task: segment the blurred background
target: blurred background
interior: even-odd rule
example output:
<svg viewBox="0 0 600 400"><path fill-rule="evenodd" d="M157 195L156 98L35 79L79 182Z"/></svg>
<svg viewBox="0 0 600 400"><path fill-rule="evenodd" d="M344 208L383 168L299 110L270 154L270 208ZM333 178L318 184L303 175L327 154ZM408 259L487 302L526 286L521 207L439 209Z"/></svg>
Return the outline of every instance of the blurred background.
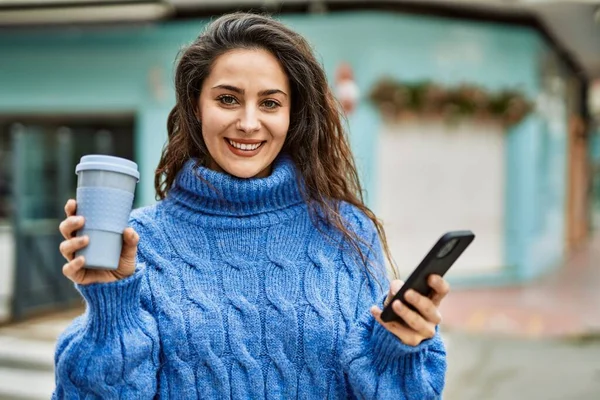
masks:
<svg viewBox="0 0 600 400"><path fill-rule="evenodd" d="M348 127L369 204L384 222L392 252L405 278L446 230L472 229L478 238L447 275L454 289L442 307L449 358L448 384L444 399L600 399L600 236L596 233L600 223L600 1L493 0L399 1L243 0L0 0L0 399L48 399L53 387L53 348L56 337L83 307L79 295L62 275L58 227L66 200L76 196L75 166L82 155L92 153L118 155L138 162L141 172L135 206L154 203L153 176L166 136L166 118L174 102L173 71L178 50L196 37L210 19L228 11L249 10L273 14L307 37L314 47L347 117Z"/></svg>

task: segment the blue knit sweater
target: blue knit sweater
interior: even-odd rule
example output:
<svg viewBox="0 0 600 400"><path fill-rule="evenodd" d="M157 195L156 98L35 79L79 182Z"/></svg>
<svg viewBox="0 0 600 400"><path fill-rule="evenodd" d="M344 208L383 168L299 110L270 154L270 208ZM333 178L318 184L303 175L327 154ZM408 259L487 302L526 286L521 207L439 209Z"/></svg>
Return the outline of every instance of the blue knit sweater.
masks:
<svg viewBox="0 0 600 400"><path fill-rule="evenodd" d="M348 227L372 244L373 252L364 247L374 272L369 275L338 232L324 224L313 223L299 190L294 163L287 156L279 156L268 178L244 180L200 167L188 160L164 202L132 212L130 224L140 235L136 273L122 281L77 286L87 304L86 312L72 323L57 341L55 399L321 399L408 399L423 400L439 398L444 385L446 362L444 345L438 335L414 348L406 345L376 322L368 310L374 304L381 305L388 287L379 240L372 222L356 208L342 203L341 210Z"/></svg>

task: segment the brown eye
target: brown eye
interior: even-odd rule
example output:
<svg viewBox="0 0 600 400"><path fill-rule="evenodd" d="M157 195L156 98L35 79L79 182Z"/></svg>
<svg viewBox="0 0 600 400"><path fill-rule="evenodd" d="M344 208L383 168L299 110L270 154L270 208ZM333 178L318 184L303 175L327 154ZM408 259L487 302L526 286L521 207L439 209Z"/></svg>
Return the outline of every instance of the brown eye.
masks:
<svg viewBox="0 0 600 400"><path fill-rule="evenodd" d="M265 100L267 101L263 102L263 106L268 109L274 109L280 106L279 105L277 102L276 102L272 100Z"/></svg>
<svg viewBox="0 0 600 400"><path fill-rule="evenodd" d="M221 95L218 99L222 104L227 105L233 105L237 104L237 101L235 97L228 95L223 95L222 97Z"/></svg>

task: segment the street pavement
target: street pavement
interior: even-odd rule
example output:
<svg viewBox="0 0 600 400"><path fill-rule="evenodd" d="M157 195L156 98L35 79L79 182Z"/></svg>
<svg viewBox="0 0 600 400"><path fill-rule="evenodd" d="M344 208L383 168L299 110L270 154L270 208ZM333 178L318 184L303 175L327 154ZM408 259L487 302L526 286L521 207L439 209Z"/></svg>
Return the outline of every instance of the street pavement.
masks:
<svg viewBox="0 0 600 400"><path fill-rule="evenodd" d="M454 331L483 334L501 334L507 336L538 338L592 337L600 335L600 268L598 262L600 258L600 235L596 235L586 244L571 254L560 267L541 278L518 286L478 288L455 290L445 299L441 307L445 327Z"/></svg>
<svg viewBox="0 0 600 400"><path fill-rule="evenodd" d="M72 319L80 310L67 311L69 312L55 314L22 323L0 328L0 400L33 400L50 399L54 387L54 365L53 358L56 339L60 333L64 330Z"/></svg>
<svg viewBox="0 0 600 400"><path fill-rule="evenodd" d="M540 279L520 286L455 290L445 299L441 308L444 319L442 327L448 340L448 358L449 366L444 400L509 400L600 400L600 269L597 264L600 259L600 234L568 257L563 265Z"/></svg>
<svg viewBox="0 0 600 400"><path fill-rule="evenodd" d="M565 339L538 339L462 333L446 333L448 358L447 383L443 400L600 400L600 340L588 339L577 340Z"/></svg>

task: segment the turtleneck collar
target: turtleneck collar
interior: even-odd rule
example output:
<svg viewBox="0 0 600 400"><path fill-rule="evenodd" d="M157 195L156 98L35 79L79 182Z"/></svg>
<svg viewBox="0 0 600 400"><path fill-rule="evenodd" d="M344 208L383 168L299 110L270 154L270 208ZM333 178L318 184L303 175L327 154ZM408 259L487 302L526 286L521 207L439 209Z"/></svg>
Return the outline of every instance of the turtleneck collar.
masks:
<svg viewBox="0 0 600 400"><path fill-rule="evenodd" d="M189 159L177 176L173 186L169 192L167 200L172 200L193 212L198 212L203 214L234 217L251 216L285 209L303 202L297 179L297 172L295 164L289 155L281 154L274 161L271 175L264 178L238 178L223 172L218 172L198 165L197 159Z"/></svg>

